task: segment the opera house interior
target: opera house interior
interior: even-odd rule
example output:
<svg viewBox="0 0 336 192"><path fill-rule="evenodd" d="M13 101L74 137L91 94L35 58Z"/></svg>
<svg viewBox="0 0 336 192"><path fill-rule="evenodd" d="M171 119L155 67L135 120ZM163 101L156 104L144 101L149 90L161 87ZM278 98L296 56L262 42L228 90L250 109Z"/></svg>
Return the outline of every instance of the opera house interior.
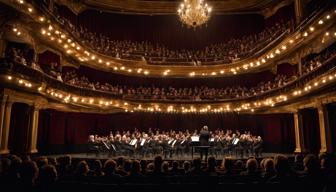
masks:
<svg viewBox="0 0 336 192"><path fill-rule="evenodd" d="M336 189L336 0L95 0L0 0L0 187L8 190L49 191L73 190L88 191L145 191L200 190L223 191L227 190L244 191L303 191L328 192Z"/></svg>

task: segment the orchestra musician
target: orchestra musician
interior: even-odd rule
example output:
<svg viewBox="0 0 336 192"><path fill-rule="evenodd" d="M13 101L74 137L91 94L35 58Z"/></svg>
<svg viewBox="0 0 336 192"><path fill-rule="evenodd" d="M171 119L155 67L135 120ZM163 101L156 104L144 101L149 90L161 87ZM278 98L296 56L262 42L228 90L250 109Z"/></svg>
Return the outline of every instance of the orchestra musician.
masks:
<svg viewBox="0 0 336 192"><path fill-rule="evenodd" d="M212 155L234 155L242 157L251 156L249 155L261 156L263 142L260 136L254 136L249 132L245 132L241 134L237 131L233 132L230 130L223 131L225 130L218 129L210 133L206 125L204 126L200 132L196 131L191 132L187 131L166 131L150 130L151 133L141 132L137 129L130 133L129 131L115 132L103 137L96 135L89 135L88 140L88 152L94 152L98 155L99 152L104 152L110 155L124 155L144 157L149 155L163 155L166 157L181 156L189 154L193 155L194 146L199 146L196 148L200 149L201 156L207 158L209 148Z"/></svg>
<svg viewBox="0 0 336 192"><path fill-rule="evenodd" d="M260 157L262 152L262 145L263 141L261 137L259 136L255 139L257 140L254 140L253 146L253 150L255 154L256 157Z"/></svg>
<svg viewBox="0 0 336 192"><path fill-rule="evenodd" d="M98 157L99 151L100 153L99 146L99 145L95 136L93 135L89 135L88 144L88 151L87 156L89 153L90 152L95 152Z"/></svg>

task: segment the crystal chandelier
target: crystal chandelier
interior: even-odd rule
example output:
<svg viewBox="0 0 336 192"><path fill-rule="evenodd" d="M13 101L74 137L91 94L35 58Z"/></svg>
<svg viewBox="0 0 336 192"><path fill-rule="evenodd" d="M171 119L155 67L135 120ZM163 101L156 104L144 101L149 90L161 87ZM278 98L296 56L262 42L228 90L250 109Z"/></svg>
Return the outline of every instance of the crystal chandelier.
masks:
<svg viewBox="0 0 336 192"><path fill-rule="evenodd" d="M184 0L180 5L177 11L181 21L189 27L193 27L194 29L197 27L202 25L206 23L210 17L210 12L211 14L212 9L209 5L203 1L205 0Z"/></svg>

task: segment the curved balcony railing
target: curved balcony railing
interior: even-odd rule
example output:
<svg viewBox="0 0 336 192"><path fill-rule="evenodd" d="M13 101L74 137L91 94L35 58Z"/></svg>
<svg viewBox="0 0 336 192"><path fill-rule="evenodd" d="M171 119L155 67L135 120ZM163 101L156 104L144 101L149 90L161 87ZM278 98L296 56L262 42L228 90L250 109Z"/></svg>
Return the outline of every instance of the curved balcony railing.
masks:
<svg viewBox="0 0 336 192"><path fill-rule="evenodd" d="M130 61L143 62L147 64L154 65L184 65L188 66L193 65L211 65L230 64L234 64L236 61L231 62L227 59L204 58L196 60L189 59L167 58L165 59L161 57L149 57L142 53L129 53L131 54L120 55L120 57L116 57L112 56L112 58L127 62ZM285 33L272 35L274 38L269 41L265 41L260 43L247 53L244 57L240 57L239 62L247 60L259 56L270 48L275 44L279 42L291 33L288 29ZM80 39L77 33L74 33L72 28L65 22L52 11L51 11L42 3L37 3L33 1L42 11L66 29L68 33L72 35L77 41L83 43ZM304 20L291 32L295 32L307 26L319 16L329 5L329 1L326 3L321 5L314 11ZM99 54L106 55L103 53L101 53L90 46L88 44L84 47L88 47L95 52ZM111 56L110 54L105 56Z"/></svg>
<svg viewBox="0 0 336 192"><path fill-rule="evenodd" d="M229 102L252 101L258 99L262 99L268 97L282 94L290 91L295 90L301 87L306 83L319 76L329 71L336 71L336 55L324 61L322 65L307 73L301 76L295 80L288 83L284 86L266 91L253 96L237 98L228 99L208 100L189 100L147 99L140 99L126 98L122 95L117 95L110 92L103 91L99 90L94 90L86 88L82 88L64 83L47 74L43 72L24 65L3 59L2 59L1 63L0 68L2 74L16 75L32 82L41 83L45 83L49 89L50 88L60 90L81 96L119 99L127 101L148 103L152 102L169 103L210 103Z"/></svg>
<svg viewBox="0 0 336 192"><path fill-rule="evenodd" d="M70 34L71 34L76 41L81 43L85 47L89 48L99 55L103 55L108 56L119 61L123 61L128 62L130 61L143 62L150 65L175 65L179 66L204 65L210 65L233 64L238 61L241 62L259 56L274 45L278 43L282 40L288 35L289 35L291 30L287 29L286 31L282 32L281 31L274 34L272 34L270 38L266 38L265 41L259 42L255 45L248 51L242 55L237 56L240 59L234 60L228 59L229 56L225 56L222 58L213 58L209 57L193 59L185 58L173 58L165 57L145 56L149 54L137 52L125 54L121 54L117 57L114 55L107 55L101 52L96 50L93 46L85 43L81 40L80 35L76 32L74 32L72 27L58 17L51 11L44 6L40 5L42 11L59 24Z"/></svg>

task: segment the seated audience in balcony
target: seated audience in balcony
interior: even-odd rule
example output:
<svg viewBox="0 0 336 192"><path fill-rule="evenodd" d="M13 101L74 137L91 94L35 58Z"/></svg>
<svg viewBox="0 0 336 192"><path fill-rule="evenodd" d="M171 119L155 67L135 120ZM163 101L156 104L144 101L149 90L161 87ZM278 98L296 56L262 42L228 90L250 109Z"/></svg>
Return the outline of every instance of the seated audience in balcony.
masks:
<svg viewBox="0 0 336 192"><path fill-rule="evenodd" d="M244 36L240 38L232 38L223 43L213 44L208 46L201 50L196 51L183 49L175 50L170 49L162 45L150 43L146 41L138 42L134 42L127 40L113 40L106 36L92 32L91 32L83 26L75 27L68 19L57 16L62 24L76 36L81 39L82 39L83 43L100 53L108 55L116 58L120 58L128 60L135 60L144 61L149 64L167 64L196 65L218 64L235 62L241 59L252 55L259 50L263 48L282 34L291 30L293 23L292 21L286 22L282 20L258 33Z"/></svg>
<svg viewBox="0 0 336 192"><path fill-rule="evenodd" d="M151 86L153 87L143 87L141 86L136 88L117 85L112 85L108 83L104 83L104 84L97 82L96 83L90 82L88 78L84 76L78 77L74 70L66 73L63 78L66 83L79 87L84 88L95 90L99 90L109 92L114 95L124 97L122 98L144 99L167 100L218 100L225 99L242 98L254 96L286 85L289 81L289 77L282 75L278 75L273 79L275 81L261 82L255 87L248 88L239 86L235 87L217 88L210 88L205 86L190 88L175 88L170 86L168 88Z"/></svg>

